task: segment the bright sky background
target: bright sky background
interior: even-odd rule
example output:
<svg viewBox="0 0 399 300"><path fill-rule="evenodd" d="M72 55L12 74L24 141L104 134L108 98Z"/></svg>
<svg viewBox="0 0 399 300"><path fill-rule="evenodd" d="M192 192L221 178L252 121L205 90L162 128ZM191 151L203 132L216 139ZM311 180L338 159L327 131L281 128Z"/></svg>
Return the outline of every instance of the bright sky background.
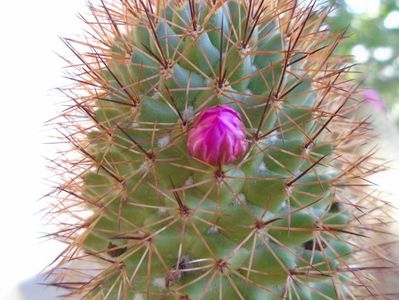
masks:
<svg viewBox="0 0 399 300"><path fill-rule="evenodd" d="M0 24L0 96L1 100L0 121L1 136L0 159L1 180L0 229L0 257L1 261L0 284L0 300L18 300L17 295L11 296L18 283L35 275L61 251L60 245L54 242L42 242L38 238L43 230L38 212L41 206L37 199L50 190L43 179L50 175L45 166L46 162L43 157L51 157L55 147L44 145L47 133L41 125L55 115L55 104L60 101L51 90L65 82L61 77L62 61L53 53L69 54L57 36L71 36L82 32L80 22L77 17L77 12L83 12L86 0L20 0L18 1L2 1ZM373 14L378 6L378 0L348 0L354 12Z"/></svg>

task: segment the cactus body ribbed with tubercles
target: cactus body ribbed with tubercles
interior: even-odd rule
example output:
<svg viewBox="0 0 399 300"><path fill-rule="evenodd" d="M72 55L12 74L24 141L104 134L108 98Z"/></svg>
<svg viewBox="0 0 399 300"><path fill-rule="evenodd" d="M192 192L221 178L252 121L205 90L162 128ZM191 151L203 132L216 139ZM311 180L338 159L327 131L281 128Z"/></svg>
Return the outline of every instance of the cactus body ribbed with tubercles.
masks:
<svg viewBox="0 0 399 300"><path fill-rule="evenodd" d="M378 200L370 192L367 178L381 168L373 159L373 153L363 153L358 150L367 140L367 123L355 118L357 85L350 78L350 66L346 58L334 56L334 51L345 34L329 32L325 22L330 9L313 1L274 0L178 1L104 1L89 6L92 12L91 19L83 17L91 28L85 40L64 39L77 58L68 76L76 83L63 89L73 104L61 114L62 122L57 123L60 131L77 156L66 158L71 153L64 153L61 168L68 170L57 192L55 216L67 216L59 223L64 227L53 235L68 244L52 272L54 283L81 297L91 299L307 299L349 299L376 294L372 281L367 275L364 252L374 259L378 254L377 248L368 247L367 231ZM96 260L94 268L83 267L86 260Z"/></svg>

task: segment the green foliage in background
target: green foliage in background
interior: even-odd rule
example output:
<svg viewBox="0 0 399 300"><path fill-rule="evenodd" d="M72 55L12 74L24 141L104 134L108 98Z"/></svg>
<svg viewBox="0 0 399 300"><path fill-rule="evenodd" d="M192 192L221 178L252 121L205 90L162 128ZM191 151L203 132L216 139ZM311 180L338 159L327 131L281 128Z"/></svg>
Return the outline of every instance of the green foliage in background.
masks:
<svg viewBox="0 0 399 300"><path fill-rule="evenodd" d="M378 9L360 13L352 10L350 5L353 1L336 0L336 12L329 19L329 23L333 31L348 27L348 36L350 36L341 46L338 50L340 54L355 54L360 50L364 54L364 59L359 61L359 65L354 69L361 72L354 75L359 81L363 81L365 87L378 90L385 102L388 109L395 115L397 120L399 120L399 34L399 0L380 0ZM358 1L367 7L368 3L376 1ZM379 55L382 51L389 55Z"/></svg>

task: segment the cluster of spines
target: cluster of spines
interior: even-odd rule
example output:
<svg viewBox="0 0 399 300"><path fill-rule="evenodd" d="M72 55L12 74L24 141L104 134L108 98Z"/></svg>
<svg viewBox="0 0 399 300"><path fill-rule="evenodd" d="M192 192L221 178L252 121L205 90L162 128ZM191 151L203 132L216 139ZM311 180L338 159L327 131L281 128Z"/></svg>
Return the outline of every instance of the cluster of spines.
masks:
<svg viewBox="0 0 399 300"><path fill-rule="evenodd" d="M332 35L320 28L328 12L316 11L315 3L299 5L296 1L230 1L238 10L230 10L238 21L224 16L206 32L211 43L207 49L200 42L188 46L180 45L183 37L197 39L211 18L197 7L203 5L214 14L227 4L189 1L185 3L163 2L149 3L124 1L122 8L101 2L99 7L91 6L95 22L87 21L92 27L90 42L64 41L79 60L71 77L78 85L64 90L74 103L60 116L66 121L59 123L63 137L81 156L75 160L68 158L64 183L58 187L57 202L52 212L76 218L74 222L53 235L70 244L62 255L60 266L66 266L68 261L84 261L86 257L94 257L106 264L101 271L75 269L85 280L57 279L55 284L94 298L123 297L171 298L208 297L232 299L284 298L295 299L309 298L316 299L355 297L364 290L371 295L378 293L354 266L363 251L378 258L377 250L364 245L367 227L359 219L372 219L360 209L377 200L362 187L368 186L367 177L379 170L380 165L373 162L373 152L361 155L353 149L364 142L367 122L353 119L350 112L358 106L352 98L357 88L345 77L351 70L332 54L343 34ZM214 168L188 156L185 137L195 116L206 107L223 103L229 105L241 113L247 128L250 149L244 157L232 165ZM259 28L267 28L279 38L273 42L268 39L270 49L257 50L254 35ZM71 42L85 46L89 51L83 54L74 49ZM176 11L188 6L189 23ZM178 34L164 34L169 30L161 22L182 31ZM246 52L244 59L232 50L233 46ZM258 69L245 66L247 57ZM259 57L272 63L253 62ZM353 288L349 282L349 277L356 282ZM81 212L86 209L90 217Z"/></svg>

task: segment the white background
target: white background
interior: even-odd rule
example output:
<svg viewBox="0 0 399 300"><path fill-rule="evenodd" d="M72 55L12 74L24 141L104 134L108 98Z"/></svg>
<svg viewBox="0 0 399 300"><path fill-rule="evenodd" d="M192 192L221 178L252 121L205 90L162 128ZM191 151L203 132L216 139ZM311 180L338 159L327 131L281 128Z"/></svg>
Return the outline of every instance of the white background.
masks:
<svg viewBox="0 0 399 300"><path fill-rule="evenodd" d="M78 20L77 13L85 11L86 2L82 0L2 0L0 7L0 154L0 300L14 300L19 299L15 291L18 284L40 272L61 250L61 246L53 241L45 242L39 238L45 230L40 219L41 215L39 211L42 205L38 199L51 189L45 179L51 175L45 168L47 163L44 157L54 157L55 146L44 145L49 133L42 124L56 115L56 104L62 100L52 89L67 82L62 77L62 68L65 64L54 52L69 56L68 51L59 39L59 36L72 36L82 32L83 24ZM362 9L379 2L375 0L365 1L351 0L354 4L362 2Z"/></svg>
<svg viewBox="0 0 399 300"><path fill-rule="evenodd" d="M85 1L79 0L0 0L0 7L0 300L14 300L18 298L15 292L18 283L31 277L42 270L63 248L55 242L45 242L39 238L46 229L41 227L40 212L42 205L38 199L50 189L48 182L44 179L50 176L45 166L47 163L44 157L52 157L55 150L54 146L45 145L49 131L42 126L45 121L56 115L56 104L63 99L51 90L67 82L62 77L62 68L64 63L54 52L70 56L58 36L71 36L82 31L82 22L78 21L77 13L85 10Z"/></svg>

